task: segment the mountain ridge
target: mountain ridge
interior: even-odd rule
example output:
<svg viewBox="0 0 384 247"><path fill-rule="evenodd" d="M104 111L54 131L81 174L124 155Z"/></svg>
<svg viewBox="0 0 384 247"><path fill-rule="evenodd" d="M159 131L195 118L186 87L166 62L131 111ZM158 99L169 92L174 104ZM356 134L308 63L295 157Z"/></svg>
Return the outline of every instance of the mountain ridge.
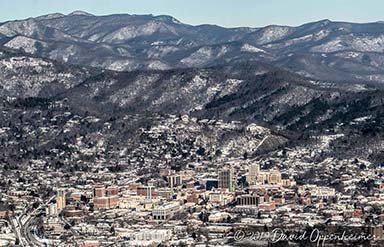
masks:
<svg viewBox="0 0 384 247"><path fill-rule="evenodd" d="M67 63L101 68L119 71L131 71L139 69L158 69L165 70L177 68L204 67L238 61L255 61L268 63L310 78L333 81L350 80L364 82L384 82L384 24L379 22L365 23L353 23L322 20L297 26L288 26L272 25L256 28L247 27L229 28L209 24L193 25L182 23L172 16L164 15L139 15L121 14L98 16L76 11L74 15L65 15L58 13L22 20L0 23L0 45L15 50L22 50L29 53Z"/></svg>

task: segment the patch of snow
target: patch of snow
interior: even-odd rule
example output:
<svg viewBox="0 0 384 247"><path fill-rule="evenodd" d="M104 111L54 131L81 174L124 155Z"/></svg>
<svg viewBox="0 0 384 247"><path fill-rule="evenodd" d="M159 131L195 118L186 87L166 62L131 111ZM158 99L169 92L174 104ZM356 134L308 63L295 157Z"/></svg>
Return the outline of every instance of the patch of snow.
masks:
<svg viewBox="0 0 384 247"><path fill-rule="evenodd" d="M148 59L149 58L160 58L165 56L171 53L175 52L179 50L180 49L174 46L156 45L153 45L147 52Z"/></svg>
<svg viewBox="0 0 384 247"><path fill-rule="evenodd" d="M2 34L8 37L12 37L18 35L31 36L39 32L41 28L41 24L40 26L37 21L33 19L29 19L25 20L19 21L14 21L8 22L2 25L0 25L0 34Z"/></svg>
<svg viewBox="0 0 384 247"><path fill-rule="evenodd" d="M56 18L64 17L65 15L61 13L52 13L54 14L50 14L37 17L36 19L41 20L55 19Z"/></svg>
<svg viewBox="0 0 384 247"><path fill-rule="evenodd" d="M132 25L121 28L115 31L110 33L102 38L100 41L103 42L117 42L124 41L141 36L149 36L155 33L164 33L164 32L177 34L177 33L174 27L168 26L163 23L156 21L151 21L142 25L138 26L134 26Z"/></svg>
<svg viewBox="0 0 384 247"><path fill-rule="evenodd" d="M335 140L344 136L344 134L338 134L334 135L326 135L320 136L320 144L319 142L318 146L320 150L328 149L331 142Z"/></svg>
<svg viewBox="0 0 384 247"><path fill-rule="evenodd" d="M232 93L235 92L240 85L243 81L242 80L234 79L227 79L224 84L224 86L221 90L219 97L223 97L224 96Z"/></svg>
<svg viewBox="0 0 384 247"><path fill-rule="evenodd" d="M44 46L45 44L39 41L37 41L33 39L21 36L18 36L16 37L5 44L4 46L13 49L22 49L26 52L31 54L35 54L37 51L37 44Z"/></svg>
<svg viewBox="0 0 384 247"><path fill-rule="evenodd" d="M169 66L166 64L160 61L154 61L150 63L149 62L148 68L153 69L160 70L164 70L169 69Z"/></svg>
<svg viewBox="0 0 384 247"><path fill-rule="evenodd" d="M262 49L256 47L249 44L245 44L241 47L241 51L246 52L259 53L262 52L260 53L265 53L267 52Z"/></svg>
<svg viewBox="0 0 384 247"><path fill-rule="evenodd" d="M213 59L217 59L217 58L221 57L227 53L229 49L227 46L223 45L223 46L212 48L214 47L202 47L195 52L191 54L191 55L187 57L182 59L181 62L182 64L190 66L199 66Z"/></svg>
<svg viewBox="0 0 384 247"><path fill-rule="evenodd" d="M69 16L95 16L87 12L79 10L78 10L73 12L69 14L67 15Z"/></svg>
<svg viewBox="0 0 384 247"><path fill-rule="evenodd" d="M351 52L347 52L339 53L336 55L337 57L348 58L356 58L360 56L360 53L356 52L349 51Z"/></svg>
<svg viewBox="0 0 384 247"><path fill-rule="evenodd" d="M376 37L368 36L367 37L361 36L360 37L351 35L345 35L336 38L322 45L316 46L311 49L312 52L320 52L329 53L338 51L349 50L353 50L363 52L384 52L384 34Z"/></svg>
<svg viewBox="0 0 384 247"><path fill-rule="evenodd" d="M355 122L364 122L372 118L373 116L372 115L368 115L368 116L357 118L352 120Z"/></svg>
<svg viewBox="0 0 384 247"><path fill-rule="evenodd" d="M291 30L291 28L289 27L275 26L271 26L263 29L262 29L261 33L262 32L261 36L258 40L259 45L260 44L264 44L276 41L283 38L287 35L288 35Z"/></svg>

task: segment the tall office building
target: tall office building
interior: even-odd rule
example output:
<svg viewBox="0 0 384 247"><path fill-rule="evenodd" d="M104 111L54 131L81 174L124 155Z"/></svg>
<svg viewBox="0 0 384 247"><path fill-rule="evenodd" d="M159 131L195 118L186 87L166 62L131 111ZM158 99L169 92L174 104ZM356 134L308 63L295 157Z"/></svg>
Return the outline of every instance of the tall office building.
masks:
<svg viewBox="0 0 384 247"><path fill-rule="evenodd" d="M59 189L58 188L56 197L57 205L57 209L60 210L64 209L66 206L66 200L65 189Z"/></svg>
<svg viewBox="0 0 384 247"><path fill-rule="evenodd" d="M118 196L119 188L115 186L109 187L107 188L103 185L99 185L94 188L94 196L93 200L94 208L97 209L107 209L116 208L118 204Z"/></svg>
<svg viewBox="0 0 384 247"><path fill-rule="evenodd" d="M148 199L152 199L152 198L157 196L157 192L155 187L151 185L147 185L149 186L142 186L137 188L137 195L144 196Z"/></svg>
<svg viewBox="0 0 384 247"><path fill-rule="evenodd" d="M168 186L172 188L175 187L182 185L182 176L178 174L174 174L167 176Z"/></svg>
<svg viewBox="0 0 384 247"><path fill-rule="evenodd" d="M260 165L258 164L254 164L250 165L248 169L249 171L249 175L253 176L257 176L260 172Z"/></svg>
<svg viewBox="0 0 384 247"><path fill-rule="evenodd" d="M218 182L219 188L223 188L227 189L231 192L233 192L235 189L235 179L234 172L233 168L223 168L220 172L219 170Z"/></svg>
<svg viewBox="0 0 384 247"><path fill-rule="evenodd" d="M260 174L260 168L259 164L253 164L248 167L248 174L246 176L246 180L250 186L256 184L258 175Z"/></svg>

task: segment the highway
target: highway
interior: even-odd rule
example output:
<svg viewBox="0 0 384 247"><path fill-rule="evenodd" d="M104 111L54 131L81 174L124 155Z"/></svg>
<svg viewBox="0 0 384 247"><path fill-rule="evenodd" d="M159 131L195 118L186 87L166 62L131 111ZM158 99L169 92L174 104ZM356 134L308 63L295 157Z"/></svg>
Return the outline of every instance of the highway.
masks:
<svg viewBox="0 0 384 247"><path fill-rule="evenodd" d="M16 237L19 241L19 245L24 246L25 246L24 242L21 235L19 222L17 218L17 216L13 215L9 217L10 222L14 232L15 232L16 236Z"/></svg>
<svg viewBox="0 0 384 247"><path fill-rule="evenodd" d="M27 213L26 208L20 217L13 215L10 218L10 222L14 231L19 242L20 246L26 247L39 246L46 246L50 241L45 239L41 239L35 234L37 230L36 224L37 226L39 219L37 216L40 210L45 208L56 196L53 196L47 200L44 204L42 204L31 213Z"/></svg>

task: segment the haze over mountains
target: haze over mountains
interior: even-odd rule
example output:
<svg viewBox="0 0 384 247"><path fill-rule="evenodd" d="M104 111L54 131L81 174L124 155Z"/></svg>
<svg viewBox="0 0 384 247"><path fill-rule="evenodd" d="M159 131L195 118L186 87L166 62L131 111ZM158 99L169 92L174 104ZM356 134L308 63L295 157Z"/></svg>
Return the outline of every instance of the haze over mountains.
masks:
<svg viewBox="0 0 384 247"><path fill-rule="evenodd" d="M372 82L384 82L384 24L381 22L362 24L335 22L324 20L295 27L273 25L262 28L227 28L211 25L194 26L182 23L170 16L134 15L123 14L104 16L97 16L81 11L77 11L67 15L57 13L23 20L0 23L0 44L3 48L23 51L27 53L68 63L120 71L132 71L138 69L158 69L162 70L179 68L204 67L236 62L257 61L267 63L318 80Z"/></svg>

